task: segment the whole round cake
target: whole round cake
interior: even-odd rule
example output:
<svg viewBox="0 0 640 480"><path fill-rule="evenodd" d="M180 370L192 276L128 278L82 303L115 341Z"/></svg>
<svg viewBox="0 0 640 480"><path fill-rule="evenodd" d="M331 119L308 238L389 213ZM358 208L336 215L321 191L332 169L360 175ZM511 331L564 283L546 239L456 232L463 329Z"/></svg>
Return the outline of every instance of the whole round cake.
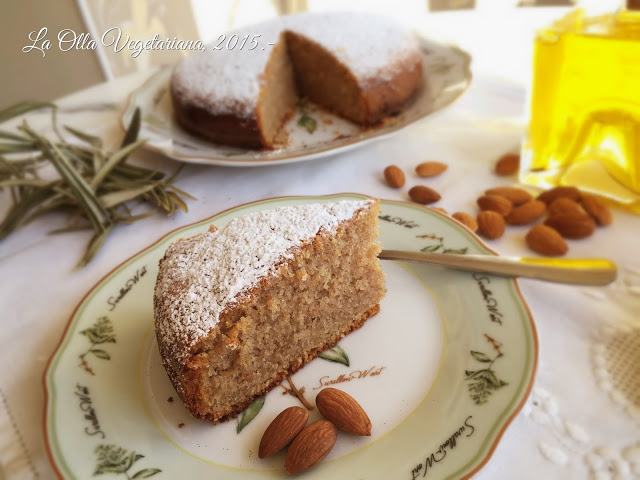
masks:
<svg viewBox="0 0 640 480"><path fill-rule="evenodd" d="M373 125L400 111L420 86L422 79L422 63L417 41L411 32L383 16L361 13L335 12L331 13L306 13L282 17L227 33L226 38L247 39L241 47L215 49L216 45L208 45L206 51L192 54L177 65L171 77L171 95L176 119L185 129L219 143L254 148L273 148L282 125L293 113L300 98L304 97L340 116L362 125Z"/></svg>

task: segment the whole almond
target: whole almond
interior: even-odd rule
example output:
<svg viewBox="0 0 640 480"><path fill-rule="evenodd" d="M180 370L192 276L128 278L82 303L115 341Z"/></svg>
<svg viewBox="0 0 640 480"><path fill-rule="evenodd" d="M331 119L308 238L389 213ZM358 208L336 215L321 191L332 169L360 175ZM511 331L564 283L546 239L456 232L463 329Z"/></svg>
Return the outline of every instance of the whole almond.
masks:
<svg viewBox="0 0 640 480"><path fill-rule="evenodd" d="M421 185L412 187L409 191L409 195L411 199L415 202L422 204L430 204L438 201L442 198L439 193L431 188L426 186Z"/></svg>
<svg viewBox="0 0 640 480"><path fill-rule="evenodd" d="M490 210L480 211L477 217L478 229L483 235L490 239L496 239L502 236L505 230L506 224L503 216L497 212Z"/></svg>
<svg viewBox="0 0 640 480"><path fill-rule="evenodd" d="M513 209L513 205L511 201L504 197L496 195L483 195L477 199L477 204L481 210L488 210L492 211L497 212L503 216L507 216Z"/></svg>
<svg viewBox="0 0 640 480"><path fill-rule="evenodd" d="M495 174L502 176L507 176L515 174L519 170L520 160L520 155L516 153L506 153L500 157L497 161L495 165Z"/></svg>
<svg viewBox="0 0 640 480"><path fill-rule="evenodd" d="M448 169L448 165L440 162L432 161L420 163L415 170L417 175L421 177L431 177L436 176L442 173Z"/></svg>
<svg viewBox="0 0 640 480"><path fill-rule="evenodd" d="M510 200L514 206L517 206L525 203L531 201L533 197L530 193L523 189L516 187L510 187L506 186L504 187L497 187L486 190L484 194L492 195L496 195L504 197Z"/></svg>
<svg viewBox="0 0 640 480"><path fill-rule="evenodd" d="M276 453L288 445L306 425L309 415L308 411L304 408L297 406L292 406L282 411L270 424L265 431L260 442L258 454L259 458L266 458Z"/></svg>
<svg viewBox="0 0 640 480"><path fill-rule="evenodd" d="M610 211L606 205L597 197L594 195L582 193L581 199L583 207L591 217L593 217L597 224L603 226L610 225L612 221L612 216Z"/></svg>
<svg viewBox="0 0 640 480"><path fill-rule="evenodd" d="M455 212L452 217L464 225L468 228L473 232L476 232L478 229L478 224L476 219L471 215L467 213L463 212Z"/></svg>
<svg viewBox="0 0 640 480"><path fill-rule="evenodd" d="M590 236L594 231L596 226L594 220L587 214L578 215L570 214L557 214L549 217L545 222L545 224L558 231L563 237L571 239L580 239Z"/></svg>
<svg viewBox="0 0 640 480"><path fill-rule="evenodd" d="M527 245L534 251L542 255L549 256L558 256L563 255L569 250L566 242L562 236L557 231L550 227L545 225L536 225L530 229L525 238Z"/></svg>
<svg viewBox="0 0 640 480"><path fill-rule="evenodd" d="M507 223L514 225L526 225L534 222L543 216L547 209L547 207L545 203L538 200L532 200L517 207L506 217Z"/></svg>
<svg viewBox="0 0 640 480"><path fill-rule="evenodd" d="M368 416L364 410L356 400L345 392L334 388L325 388L316 396L316 404L320 413L328 420L332 422L337 428L357 435L366 436L371 436L371 422Z"/></svg>
<svg viewBox="0 0 640 480"><path fill-rule="evenodd" d="M405 185L405 177L404 173L397 165L391 165L386 167L384 171L384 176L387 182L391 187L395 188L399 188Z"/></svg>
<svg viewBox="0 0 640 480"><path fill-rule="evenodd" d="M544 202L549 205L558 198L565 197L575 201L579 201L580 197L580 191L576 187L570 186L559 186L545 191L538 195L537 199Z"/></svg>
<svg viewBox="0 0 640 480"><path fill-rule="evenodd" d="M548 206L548 212L550 216L553 216L561 214L576 215L585 215L586 213L584 209L575 201L567 197L559 197L552 201Z"/></svg>
<svg viewBox="0 0 640 480"><path fill-rule="evenodd" d="M301 431L296 437L288 449L286 459L286 471L290 474L297 474L311 468L322 460L328 455L335 444L337 437L337 431L335 426L328 420L320 420L310 424Z"/></svg>

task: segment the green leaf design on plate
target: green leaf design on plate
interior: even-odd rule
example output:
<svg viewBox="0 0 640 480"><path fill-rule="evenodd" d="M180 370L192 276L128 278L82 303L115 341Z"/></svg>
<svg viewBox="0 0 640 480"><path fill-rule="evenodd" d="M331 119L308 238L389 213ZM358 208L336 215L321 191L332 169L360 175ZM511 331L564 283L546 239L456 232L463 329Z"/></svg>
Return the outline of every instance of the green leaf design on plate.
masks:
<svg viewBox="0 0 640 480"><path fill-rule="evenodd" d="M304 128L311 134L315 131L317 127L317 123L315 119L305 113L299 119L297 123L297 125Z"/></svg>
<svg viewBox="0 0 640 480"><path fill-rule="evenodd" d="M321 353L319 357L325 360L329 361L343 364L348 367L350 365L349 358L347 354L339 345L335 345L335 346Z"/></svg>
<svg viewBox="0 0 640 480"><path fill-rule="evenodd" d="M104 316L98 318L92 326L79 332L82 335L86 336L91 345L87 351L79 355L80 361L80 367L89 373L95 376L95 373L86 360L87 355L91 354L100 359L105 360L111 360L110 354L106 350L95 348L98 345L109 343L116 343L116 338L114 329L111 321L108 317Z"/></svg>
<svg viewBox="0 0 640 480"><path fill-rule="evenodd" d="M98 349L94 350L91 350L91 353L97 357L101 359L110 360L110 356L109 353L104 350Z"/></svg>
<svg viewBox="0 0 640 480"><path fill-rule="evenodd" d="M161 470L159 469L144 469L137 472L131 477L132 479L143 478L148 478L156 474L161 472Z"/></svg>
<svg viewBox="0 0 640 480"><path fill-rule="evenodd" d="M151 468L146 468L137 472L132 476L128 475L128 470L132 467L134 463L143 458L145 456L134 451L129 452L125 449L112 444L108 445L100 444L95 448L94 452L97 458L96 467L93 475L95 476L107 473L120 474L124 474L128 479L135 478L147 478L161 472L161 469Z"/></svg>
<svg viewBox="0 0 640 480"><path fill-rule="evenodd" d="M491 358L485 354L480 352L475 351L471 351L471 354L474 359L480 362L491 362Z"/></svg>
<svg viewBox="0 0 640 480"><path fill-rule="evenodd" d="M444 238L438 235L431 233L433 234L427 234L417 235L417 238L435 240L437 243L425 246L419 251L430 253L437 252L453 254L466 254L468 250L468 247L458 248L449 248L445 247L444 242Z"/></svg>
<svg viewBox="0 0 640 480"><path fill-rule="evenodd" d="M478 405L486 403L490 395L495 391L509 384L498 377L492 367L496 361L504 356L501 350L502 344L498 342L487 334L483 335L496 353L496 357L492 358L488 355L482 352L476 351L469 351L472 358L478 362L488 364L487 367L477 370L465 370L465 380L469 382L467 388L470 396L474 403Z"/></svg>
<svg viewBox="0 0 640 480"><path fill-rule="evenodd" d="M458 254L466 254L468 250L467 246L463 248L457 249L444 249L443 253Z"/></svg>
<svg viewBox="0 0 640 480"><path fill-rule="evenodd" d="M265 397L261 397L253 402L251 404L248 408L243 411L238 421L237 428L237 433L239 433L253 420L263 407L265 401Z"/></svg>
<svg viewBox="0 0 640 480"><path fill-rule="evenodd" d="M501 386L501 382L500 381L497 377L494 372L490 370L486 373L486 377L487 381L491 384L491 386L495 388L499 388Z"/></svg>

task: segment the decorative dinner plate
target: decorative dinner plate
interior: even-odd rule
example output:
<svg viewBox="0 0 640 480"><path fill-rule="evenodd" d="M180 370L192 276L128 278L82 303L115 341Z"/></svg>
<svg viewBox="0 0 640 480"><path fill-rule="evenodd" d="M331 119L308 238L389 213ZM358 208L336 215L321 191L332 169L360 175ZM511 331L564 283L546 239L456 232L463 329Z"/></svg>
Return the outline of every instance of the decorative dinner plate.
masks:
<svg viewBox="0 0 640 480"><path fill-rule="evenodd" d="M537 359L537 338L532 318L514 279L419 264L383 261L387 291L379 314L295 374L290 380L312 406L320 389L330 386L346 391L359 401L372 421L372 436L362 438L339 431L337 444L323 462L301 475L309 479L455 479L469 477L486 463L504 431L523 404L532 385ZM158 262L171 242L205 231L211 222L221 227L234 217L279 206L365 197L351 193L324 197L289 197L272 199L240 206L171 233L115 269L92 289L76 309L44 375L46 396L45 437L52 464L61 478L88 478L101 473L113 473L109 478L213 478L221 480L285 478L285 451L262 461L257 454L261 435L274 417L286 407L301 404L286 380L234 419L217 425L192 418L171 386L160 359L153 326L152 298ZM385 249L485 254L493 253L464 227L436 211L408 203L381 200L380 239ZM310 412L310 421L321 418L316 408Z"/></svg>
<svg viewBox="0 0 640 480"><path fill-rule="evenodd" d="M448 105L461 95L468 87L471 81L470 56L458 48L418 37L423 59L423 83L419 90L401 114L374 128L365 128L338 117L309 103L300 104L296 113L283 128L288 134L288 144L278 150L251 150L215 144L189 133L176 124L174 119L169 90L169 79L173 68L167 67L160 70L138 89L133 92L121 116L121 125L126 128L136 108L140 107L142 114L140 137L147 139L146 146L173 158L187 162L232 166L257 166L276 163L285 163L309 160L353 148L364 143L391 134Z"/></svg>

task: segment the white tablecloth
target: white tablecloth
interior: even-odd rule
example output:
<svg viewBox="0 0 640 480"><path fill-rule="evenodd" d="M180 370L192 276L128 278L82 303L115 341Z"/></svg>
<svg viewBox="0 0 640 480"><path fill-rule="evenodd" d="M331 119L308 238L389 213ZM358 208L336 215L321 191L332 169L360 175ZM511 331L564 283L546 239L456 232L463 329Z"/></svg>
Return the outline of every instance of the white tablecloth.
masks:
<svg viewBox="0 0 640 480"><path fill-rule="evenodd" d="M287 195L321 195L342 192L358 192L382 198L407 200L406 188L398 192L385 185L381 171L392 162L408 172L408 187L419 181L410 173L420 161L437 160L449 164L449 171L428 183L443 195L438 205L450 212L461 211L476 213L475 198L488 187L513 184L514 179L493 176L492 167L497 156L518 146L522 134L525 90L487 77L476 77L469 91L451 107L394 136L346 153L309 162L251 169L186 165L175 184L198 198L189 203L189 211L168 218L159 214L129 226L116 227L98 257L82 270L73 269L88 240L90 233L46 234L61 223L62 216L43 217L0 242L0 300L2 308L0 342L0 478L53 478L43 439L43 371L75 306L89 289L110 270L169 231L234 206L264 198ZM640 478L640 396L612 378L610 368L612 347L640 336L640 257L638 253L640 217L615 210L613 224L585 240L572 242L570 256L602 256L616 261L620 268L619 280L605 288L575 287L525 280L519 283L538 326L540 351L537 379L527 404L507 430L491 459L475 478L571 479ZM143 74L96 87L61 100L64 122L105 136L116 142L122 137L115 119L128 93L145 79ZM523 239L526 228L510 228L504 238L487 243L500 254L529 255ZM148 152L140 152L135 159L155 167L171 170L178 164ZM0 211L10 203L6 192L0 196ZM45 121L45 114L31 116L36 124ZM636 363L636 385L640 374Z"/></svg>

